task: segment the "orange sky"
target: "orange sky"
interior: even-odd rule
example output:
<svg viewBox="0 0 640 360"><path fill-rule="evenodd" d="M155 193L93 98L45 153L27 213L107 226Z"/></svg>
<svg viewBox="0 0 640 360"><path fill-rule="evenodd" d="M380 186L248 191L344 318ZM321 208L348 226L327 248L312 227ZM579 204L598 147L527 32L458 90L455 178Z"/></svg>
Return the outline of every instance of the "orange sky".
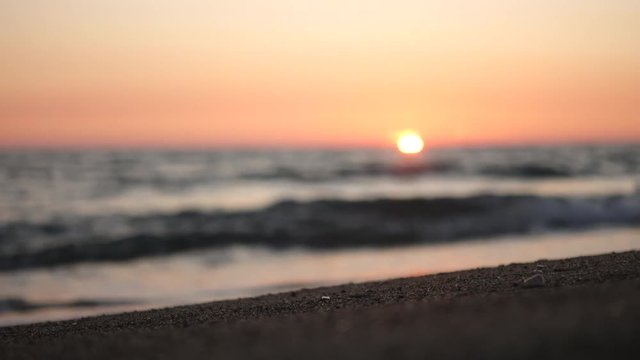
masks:
<svg viewBox="0 0 640 360"><path fill-rule="evenodd" d="M491 1L365 0L320 1L160 0L3 0L0 9L0 146L331 146L386 145L398 131L409 127L421 132L430 145L578 141L619 141L640 140L640 1L552 0Z"/></svg>

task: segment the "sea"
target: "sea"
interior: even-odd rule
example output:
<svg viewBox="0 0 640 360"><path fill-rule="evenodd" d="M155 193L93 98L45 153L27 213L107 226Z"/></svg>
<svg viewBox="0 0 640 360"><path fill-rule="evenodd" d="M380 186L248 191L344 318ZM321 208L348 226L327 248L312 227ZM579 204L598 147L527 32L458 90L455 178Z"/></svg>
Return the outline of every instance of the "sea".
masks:
<svg viewBox="0 0 640 360"><path fill-rule="evenodd" d="M420 155L401 155L394 149L302 149L100 150L0 150L0 326L229 299L336 284L412 276L511 263L640 249L640 144L568 145L513 147L432 148Z"/></svg>

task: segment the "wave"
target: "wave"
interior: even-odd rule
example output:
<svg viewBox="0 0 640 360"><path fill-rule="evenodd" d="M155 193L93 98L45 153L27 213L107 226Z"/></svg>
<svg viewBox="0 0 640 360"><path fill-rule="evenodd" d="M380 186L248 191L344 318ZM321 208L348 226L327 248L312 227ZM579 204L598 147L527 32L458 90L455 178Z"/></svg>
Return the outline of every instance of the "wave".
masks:
<svg viewBox="0 0 640 360"><path fill-rule="evenodd" d="M579 175L588 175L586 174L579 174L573 173L567 169L563 169L555 167L542 165L535 165L517 165L506 167L491 167L493 166L486 167L480 170L481 174L493 176L515 177L530 178L545 178L568 177Z"/></svg>
<svg viewBox="0 0 640 360"><path fill-rule="evenodd" d="M247 180L281 180L315 182L338 180L359 177L402 176L411 176L433 174L453 174L460 173L461 170L455 162L451 161L436 161L432 160L423 162L397 164L378 162L361 163L356 166L352 164L345 164L328 169L310 169L295 167L275 167L271 169L260 172L247 172L239 175L239 178Z"/></svg>
<svg viewBox="0 0 640 360"><path fill-rule="evenodd" d="M553 230L586 229L598 226L632 226L640 224L640 195L579 198L558 198L527 196L480 195L466 198L404 199L384 199L360 201L334 200L322 200L307 202L285 201L260 210L237 212L210 212L190 211L166 215L96 217L92 218L61 219L54 223L37 224L24 222L11 223L0 226L0 270L49 266L91 261L118 261L147 256L160 255L193 249L234 245L255 245L276 248L303 247L314 249L373 246L391 246L416 243L431 243Z"/></svg>
<svg viewBox="0 0 640 360"><path fill-rule="evenodd" d="M241 174L240 178L246 180L283 180L301 182L317 182L341 180L350 178L383 177L396 177L430 175L472 175L519 178L551 178L594 175L594 173L585 172L579 173L571 169L537 164L523 164L504 166L489 165L470 169L451 161L428 161L430 162L407 164L392 164L376 163L360 164L356 167L335 168L328 171L312 171L290 167L279 167L261 172L249 172Z"/></svg>
<svg viewBox="0 0 640 360"><path fill-rule="evenodd" d="M7 298L0 298L0 314L14 312L27 312L46 309L63 308L87 308L96 307L117 306L137 304L138 302L127 300L88 299L80 299L63 302L34 302L23 298L13 297Z"/></svg>

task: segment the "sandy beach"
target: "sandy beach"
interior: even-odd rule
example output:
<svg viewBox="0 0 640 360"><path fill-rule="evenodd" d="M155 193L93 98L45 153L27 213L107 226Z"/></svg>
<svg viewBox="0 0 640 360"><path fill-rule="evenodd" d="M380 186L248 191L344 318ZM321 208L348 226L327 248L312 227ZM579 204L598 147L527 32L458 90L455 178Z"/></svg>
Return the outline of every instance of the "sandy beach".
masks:
<svg viewBox="0 0 640 360"><path fill-rule="evenodd" d="M418 277L295 291L252 298L55 322L0 328L0 349L3 359L170 358L194 359L205 358L358 358L365 359L388 358L564 358L635 358L638 354L637 343L640 339L640 251L511 265ZM544 276L544 284L534 281L527 286L524 280L537 274Z"/></svg>

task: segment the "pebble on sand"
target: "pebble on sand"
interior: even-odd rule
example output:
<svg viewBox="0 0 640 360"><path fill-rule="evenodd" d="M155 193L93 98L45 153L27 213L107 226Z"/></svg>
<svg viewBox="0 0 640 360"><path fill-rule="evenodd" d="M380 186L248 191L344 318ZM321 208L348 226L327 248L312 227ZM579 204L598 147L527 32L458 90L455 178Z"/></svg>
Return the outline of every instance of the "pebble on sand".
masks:
<svg viewBox="0 0 640 360"><path fill-rule="evenodd" d="M543 275L539 273L525 279L524 280L524 286L527 287L541 287L545 285L546 281L546 280Z"/></svg>
<svg viewBox="0 0 640 360"><path fill-rule="evenodd" d="M330 300L330 297L328 296L323 296L322 295L321 300Z"/></svg>

